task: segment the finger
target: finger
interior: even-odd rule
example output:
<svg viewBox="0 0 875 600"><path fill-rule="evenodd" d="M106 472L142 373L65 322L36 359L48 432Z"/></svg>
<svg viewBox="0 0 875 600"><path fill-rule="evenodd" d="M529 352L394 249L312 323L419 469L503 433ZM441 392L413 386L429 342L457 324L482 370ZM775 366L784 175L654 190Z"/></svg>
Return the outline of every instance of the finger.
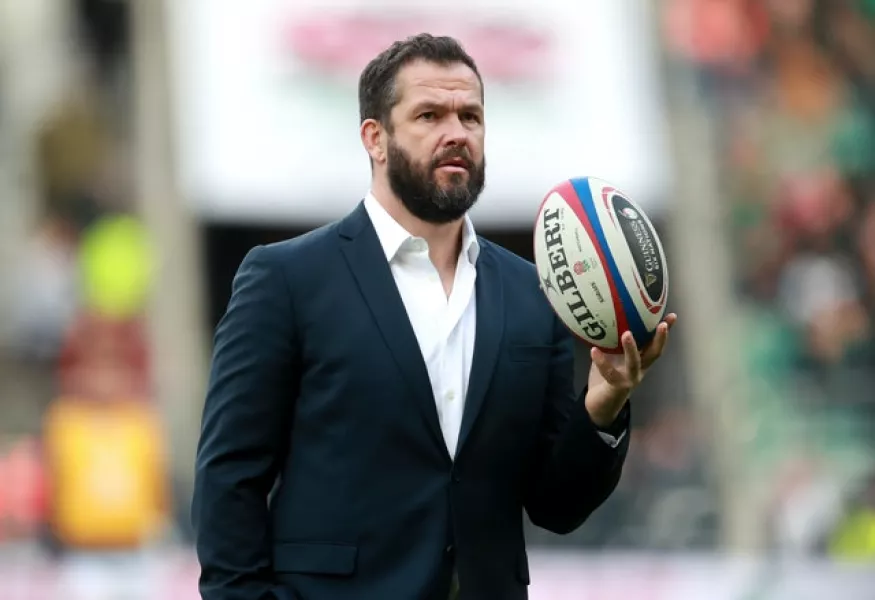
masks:
<svg viewBox="0 0 875 600"><path fill-rule="evenodd" d="M651 362L660 356L667 342L667 334L675 324L678 316L674 313L669 313L661 324L665 326L666 335L662 334L659 324L653 339L647 345L642 353L643 356L651 360ZM644 361L644 369L650 364Z"/></svg>
<svg viewBox="0 0 875 600"><path fill-rule="evenodd" d="M592 360L604 380L613 386L617 386L622 385L625 379L623 375L611 363L605 353L597 348L593 347L590 352Z"/></svg>
<svg viewBox="0 0 875 600"><path fill-rule="evenodd" d="M624 354L626 371L632 382L637 382L641 375L641 355L634 338L631 332L625 331L621 338Z"/></svg>
<svg viewBox="0 0 875 600"><path fill-rule="evenodd" d="M652 365L661 355L667 343L670 328L671 324L668 321L658 324L655 336L648 346L642 357L642 364L645 369Z"/></svg>

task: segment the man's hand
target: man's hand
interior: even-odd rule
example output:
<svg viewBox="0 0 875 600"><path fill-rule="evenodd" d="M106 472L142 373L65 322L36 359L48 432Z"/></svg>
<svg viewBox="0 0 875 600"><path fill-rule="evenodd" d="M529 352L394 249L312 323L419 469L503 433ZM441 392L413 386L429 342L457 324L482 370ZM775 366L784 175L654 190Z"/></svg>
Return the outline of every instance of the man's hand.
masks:
<svg viewBox="0 0 875 600"><path fill-rule="evenodd" d="M591 349L592 364L588 380L588 388L585 400L586 407L593 422L597 427L605 428L611 425L615 420L633 391L641 382L647 371L661 355L667 342L669 330L677 320L676 314L670 313L658 326L655 336L643 351L639 350L632 334L627 331L621 337L624 354L609 355L596 348Z"/></svg>

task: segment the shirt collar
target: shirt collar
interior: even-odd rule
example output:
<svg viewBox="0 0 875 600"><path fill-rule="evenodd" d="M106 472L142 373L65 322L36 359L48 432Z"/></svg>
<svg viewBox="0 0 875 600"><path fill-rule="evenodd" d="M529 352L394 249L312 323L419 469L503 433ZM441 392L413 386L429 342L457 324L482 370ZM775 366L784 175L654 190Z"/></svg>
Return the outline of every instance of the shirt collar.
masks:
<svg viewBox="0 0 875 600"><path fill-rule="evenodd" d="M364 198L364 205L374 227L383 250L389 263L393 260L408 240L416 239L393 218L374 196L371 191ZM466 255L472 265L476 263L480 251L480 247L473 224L469 216L465 214L463 223L462 246L462 254Z"/></svg>

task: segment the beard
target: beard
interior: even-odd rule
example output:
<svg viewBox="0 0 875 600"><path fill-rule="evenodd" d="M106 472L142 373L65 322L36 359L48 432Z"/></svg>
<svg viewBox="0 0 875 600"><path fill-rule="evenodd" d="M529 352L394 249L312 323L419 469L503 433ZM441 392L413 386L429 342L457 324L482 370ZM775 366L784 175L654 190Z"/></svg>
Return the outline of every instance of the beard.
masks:
<svg viewBox="0 0 875 600"><path fill-rule="evenodd" d="M472 161L467 151L461 148L451 148L422 167L414 163L406 151L390 139L387 150L387 169L388 179L391 189L411 214L425 222L433 224L445 224L460 219L474 206L485 185L485 159L477 165ZM437 181L437 170L440 163L453 158L464 160L468 173L452 173L447 183L443 185Z"/></svg>

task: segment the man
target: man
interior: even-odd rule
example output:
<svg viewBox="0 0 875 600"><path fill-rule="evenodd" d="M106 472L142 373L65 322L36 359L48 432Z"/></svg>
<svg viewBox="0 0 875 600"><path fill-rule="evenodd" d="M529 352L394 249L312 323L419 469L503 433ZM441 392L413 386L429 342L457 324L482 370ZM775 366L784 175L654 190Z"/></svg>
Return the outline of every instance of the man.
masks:
<svg viewBox="0 0 875 600"><path fill-rule="evenodd" d="M372 164L371 192L348 217L299 238L250 251L240 267L226 314L218 327L198 457L193 512L201 570L200 591L205 600L281 598L311 600L526 599L529 577L523 532L523 508L535 524L560 534L575 530L617 485L628 443L628 396L663 349L674 314L661 324L652 346L640 354L629 334L619 360L594 351L588 388L577 402L572 387L573 342L543 297L533 265L476 236L467 215L485 184L483 86L475 63L454 39L423 34L394 44L365 67L359 83L361 138Z"/></svg>

